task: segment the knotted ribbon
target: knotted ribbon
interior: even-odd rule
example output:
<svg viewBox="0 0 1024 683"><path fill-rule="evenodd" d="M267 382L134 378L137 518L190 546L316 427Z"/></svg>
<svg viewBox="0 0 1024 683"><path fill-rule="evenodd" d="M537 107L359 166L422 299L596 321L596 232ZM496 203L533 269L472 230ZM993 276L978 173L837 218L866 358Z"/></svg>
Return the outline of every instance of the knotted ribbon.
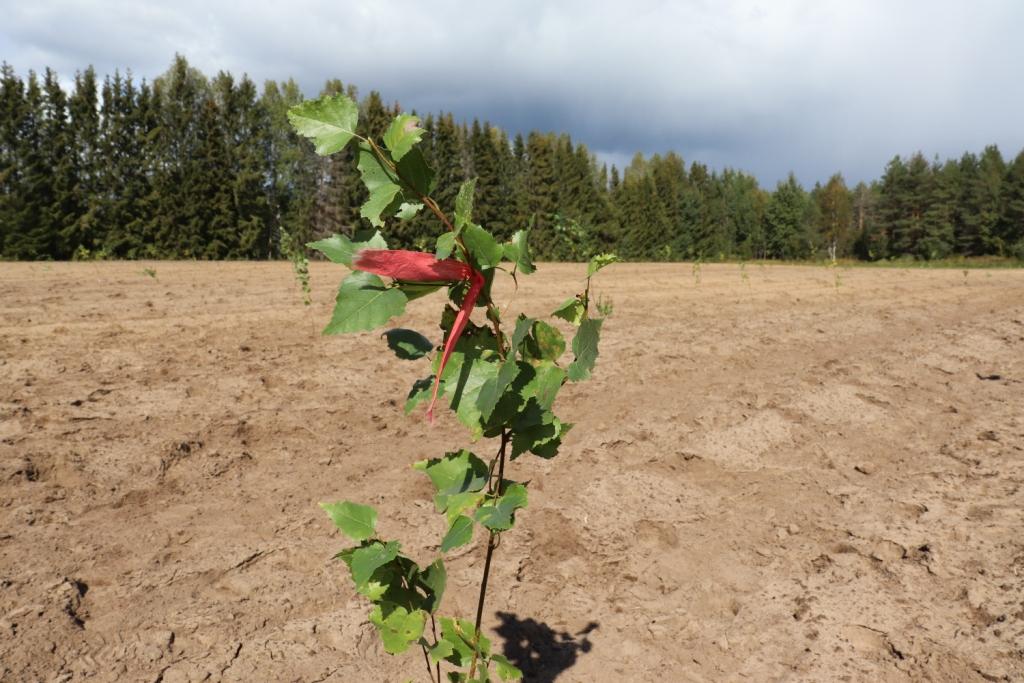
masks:
<svg viewBox="0 0 1024 683"><path fill-rule="evenodd" d="M427 412L428 420L433 423L434 409L438 394L441 376L453 350L468 322L473 308L485 282L483 275L466 263L453 259L438 259L430 253L402 250L362 249L353 261L353 267L359 270L403 281L423 283L451 283L468 281L470 285L448 337L436 375L430 404Z"/></svg>

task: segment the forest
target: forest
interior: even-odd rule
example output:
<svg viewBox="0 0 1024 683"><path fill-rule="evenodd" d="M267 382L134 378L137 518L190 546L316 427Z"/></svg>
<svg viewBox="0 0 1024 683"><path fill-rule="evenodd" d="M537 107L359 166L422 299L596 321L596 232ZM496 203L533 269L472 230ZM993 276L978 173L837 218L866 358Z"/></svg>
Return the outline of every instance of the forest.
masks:
<svg viewBox="0 0 1024 683"><path fill-rule="evenodd" d="M368 227L358 214L366 196L351 153L322 158L290 129L285 112L305 97L295 80L266 82L261 90L251 79L222 72L209 79L178 55L168 70L150 83L119 73L100 79L91 67L77 73L69 93L52 69L22 77L6 62L0 71L0 258L9 260L126 259L274 259L331 232L350 234ZM809 259L832 257L870 260L992 256L1024 258L1024 150L1007 160L995 145L945 161L919 153L891 158L878 180L849 187L840 172L806 190L792 175L769 190L742 170L712 168L672 152L647 157L638 153L626 168L608 167L567 133L535 132L511 135L486 121L468 124L449 112L420 114L426 132L423 150L438 173L439 204L450 208L461 181L476 177L475 218L501 240L530 225L533 251L542 260L581 260L611 250L631 260ZM387 227L390 245L430 249L439 228L423 214ZM378 137L401 107L373 91L359 99L361 133ZM331 79L319 94L359 94L354 86Z"/></svg>

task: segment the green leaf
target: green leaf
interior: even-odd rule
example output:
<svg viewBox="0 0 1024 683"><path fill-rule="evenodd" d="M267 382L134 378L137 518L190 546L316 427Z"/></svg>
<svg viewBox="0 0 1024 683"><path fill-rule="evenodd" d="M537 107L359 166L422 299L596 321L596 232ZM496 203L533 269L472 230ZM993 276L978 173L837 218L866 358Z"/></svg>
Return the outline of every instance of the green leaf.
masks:
<svg viewBox="0 0 1024 683"><path fill-rule="evenodd" d="M381 605L376 605L371 613L370 622L378 628L385 651L391 654L399 654L403 652L414 642L420 638L423 632L427 614L419 609L410 613L404 607L394 607L385 618Z"/></svg>
<svg viewBox="0 0 1024 683"><path fill-rule="evenodd" d="M357 549L352 553L350 567L353 581L358 585L364 585L371 579L375 571L393 560L398 556L400 545L396 540L387 543L373 542Z"/></svg>
<svg viewBox="0 0 1024 683"><path fill-rule="evenodd" d="M455 210L455 234L457 234L467 225L471 222L473 208L475 188L477 180L476 177L463 182L456 197Z"/></svg>
<svg viewBox="0 0 1024 683"><path fill-rule="evenodd" d="M439 508L446 513L446 517L449 524L454 524L455 519L461 514L469 512L477 508L486 496L486 492L482 491L469 491L448 496L443 507Z"/></svg>
<svg viewBox="0 0 1024 683"><path fill-rule="evenodd" d="M586 309L583 303L580 299L573 297L564 302L561 306L552 313L553 316L563 319L577 326L580 325L586 314Z"/></svg>
<svg viewBox="0 0 1024 683"><path fill-rule="evenodd" d="M565 350L565 341L560 331L547 323L539 320L534 322L532 330L532 343L528 340L527 347L536 359L556 362Z"/></svg>
<svg viewBox="0 0 1024 683"><path fill-rule="evenodd" d="M415 381L408 395L404 408L405 415L410 414L418 405L425 401L429 401L432 394L434 383L434 376Z"/></svg>
<svg viewBox="0 0 1024 683"><path fill-rule="evenodd" d="M395 286L407 296L408 301L412 301L419 298L426 296L435 292L445 285L439 285L422 283L399 281L395 281Z"/></svg>
<svg viewBox="0 0 1024 683"><path fill-rule="evenodd" d="M617 255L609 253L594 256L589 262L588 267L587 277L590 278L600 270L608 265L620 261Z"/></svg>
<svg viewBox="0 0 1024 683"><path fill-rule="evenodd" d="M417 198L431 194L435 188L435 174L426 161L420 149L414 148L404 155L402 159L396 163L397 172L405 188Z"/></svg>
<svg viewBox="0 0 1024 683"><path fill-rule="evenodd" d="M463 515L458 515L450 526L442 541L440 548L441 552L445 553L455 548L460 547L468 543L472 540L473 528L473 522L470 518Z"/></svg>
<svg viewBox="0 0 1024 683"><path fill-rule="evenodd" d="M510 342L511 348L513 352L518 351L519 347L531 331L535 319L527 317L521 313L516 322L516 326L512 335Z"/></svg>
<svg viewBox="0 0 1024 683"><path fill-rule="evenodd" d="M445 396L449 398L451 408L455 411L459 420L473 432L475 438L483 432L481 422L482 414L478 404L480 392L487 381L495 378L499 371L499 364L496 357L492 360L483 359L478 353L457 352L452 353L442 376L442 385Z"/></svg>
<svg viewBox="0 0 1024 683"><path fill-rule="evenodd" d="M441 259L445 259L449 257L454 249L456 236L455 233L449 231L444 233L437 238L435 254L436 258Z"/></svg>
<svg viewBox="0 0 1024 683"><path fill-rule="evenodd" d="M572 349L576 359L568 367L568 380L575 382L588 379L595 364L598 354L598 345L602 319L588 318L581 323L572 341Z"/></svg>
<svg viewBox="0 0 1024 683"><path fill-rule="evenodd" d="M480 491L486 484L488 476L488 466L478 456L464 449L457 452L446 454L442 459L433 459L416 462L412 467L426 473L437 490L438 508L443 511L446 507L443 503L450 496L462 493Z"/></svg>
<svg viewBox="0 0 1024 683"><path fill-rule="evenodd" d="M402 360L414 360L422 358L431 352L434 348L433 343L423 335L415 331L402 328L397 328L386 331L382 336L386 336L388 347Z"/></svg>
<svg viewBox="0 0 1024 683"><path fill-rule="evenodd" d="M443 559L439 558L434 562L425 570L419 573L418 582L429 594L429 600L426 607L429 612L434 613L440 605L446 588L447 578L446 570Z"/></svg>
<svg viewBox="0 0 1024 683"><path fill-rule="evenodd" d="M288 112L288 119L297 133L312 140L315 146L317 154L324 156L340 151L354 137L358 119L358 106L354 101L342 94L324 97L318 100L308 100L291 107Z"/></svg>
<svg viewBox="0 0 1024 683"><path fill-rule="evenodd" d="M325 503L320 503L320 507L326 511L337 528L354 541L358 542L374 537L377 518L377 512L371 507L346 501L331 504Z"/></svg>
<svg viewBox="0 0 1024 683"><path fill-rule="evenodd" d="M406 114L400 114L392 122L383 137L384 143L390 152L393 160L397 162L403 158L422 138L425 132L423 128L419 127L420 120L417 116Z"/></svg>
<svg viewBox="0 0 1024 683"><path fill-rule="evenodd" d="M474 644L479 637L479 650L486 660L490 655L490 641L482 635L478 635L472 622L461 620L456 621L447 617L441 617L439 621L442 633L442 638L451 645L452 654L445 659L458 667L469 666L474 657Z"/></svg>
<svg viewBox="0 0 1024 683"><path fill-rule="evenodd" d="M522 390L523 398L535 398L540 407L545 410L550 409L567 375L566 371L549 361L545 361L535 366L535 373Z"/></svg>
<svg viewBox="0 0 1024 683"><path fill-rule="evenodd" d="M492 268L500 263L504 252L503 248L488 231L477 225L468 222L462 231L462 238L472 258L478 269L483 270Z"/></svg>
<svg viewBox="0 0 1024 683"><path fill-rule="evenodd" d="M424 206L422 203L416 203L404 202L399 206L399 210L395 215L395 217L401 220L408 220L414 217Z"/></svg>
<svg viewBox="0 0 1024 683"><path fill-rule="evenodd" d="M523 676L523 672L510 663L509 660L502 655L496 653L491 655L490 660L496 664L497 673L502 681L508 681L521 680Z"/></svg>
<svg viewBox="0 0 1024 683"><path fill-rule="evenodd" d="M454 650L452 643L442 638L440 638L435 646L431 647L428 651L431 662L435 663L439 661L448 659L453 654Z"/></svg>
<svg viewBox="0 0 1024 683"><path fill-rule="evenodd" d="M478 509L475 515L475 520L492 531L501 531L510 529L513 524L513 517L515 510L527 507L527 489L521 484L516 483L508 487L503 495L494 502L483 505Z"/></svg>
<svg viewBox="0 0 1024 683"><path fill-rule="evenodd" d="M400 315L404 312L407 301L406 295L397 288L385 286L382 280L376 275L358 271L350 274L340 285L332 318L322 334L336 334L371 330L384 324L393 317Z"/></svg>
<svg viewBox="0 0 1024 683"><path fill-rule="evenodd" d="M532 274L535 270L528 244L529 230L520 230L513 234L511 241L504 245L504 257L515 264L518 271L527 275Z"/></svg>
<svg viewBox="0 0 1024 683"><path fill-rule="evenodd" d="M513 459L526 452L531 452L540 457L549 458L556 456L561 443L561 439L572 428L571 424L563 423L549 410L542 409L536 399L531 398L524 409L515 417L513 424L512 455Z"/></svg>
<svg viewBox="0 0 1024 683"><path fill-rule="evenodd" d="M492 378L488 378L481 387L477 399L477 407L480 411L482 420L489 420L499 400L508 387L518 377L519 369L516 359L512 358L501 364L497 374Z"/></svg>
<svg viewBox="0 0 1024 683"><path fill-rule="evenodd" d="M366 144L360 144L357 167L361 174L363 182L369 193L369 197L361 209L361 215L376 227L383 227L383 222L381 217L384 213L390 215L397 211L402 201L400 194L401 189L396 176L380 162L372 150Z"/></svg>
<svg viewBox="0 0 1024 683"><path fill-rule="evenodd" d="M322 252L330 261L351 267L355 253L365 248L378 249L387 249L387 244L380 232L376 231L369 240L353 242L347 236L336 234L319 241L307 243L307 247Z"/></svg>

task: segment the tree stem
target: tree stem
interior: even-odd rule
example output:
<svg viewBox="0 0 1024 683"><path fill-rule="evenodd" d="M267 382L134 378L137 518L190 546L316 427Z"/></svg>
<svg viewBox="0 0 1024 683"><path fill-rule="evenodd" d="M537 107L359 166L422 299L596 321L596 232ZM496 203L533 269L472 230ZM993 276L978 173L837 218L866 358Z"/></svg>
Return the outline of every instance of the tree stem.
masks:
<svg viewBox="0 0 1024 683"><path fill-rule="evenodd" d="M469 677L471 680L475 676L477 663L479 656L479 649L481 633L482 618L492 558L496 545L497 534L493 532L489 533L483 573L478 599L475 623L474 648L474 656L470 668ZM503 428L501 435L501 443L498 454L498 471L497 484L492 478L489 482L489 493L500 495L506 458L506 449L509 439L507 430Z"/></svg>

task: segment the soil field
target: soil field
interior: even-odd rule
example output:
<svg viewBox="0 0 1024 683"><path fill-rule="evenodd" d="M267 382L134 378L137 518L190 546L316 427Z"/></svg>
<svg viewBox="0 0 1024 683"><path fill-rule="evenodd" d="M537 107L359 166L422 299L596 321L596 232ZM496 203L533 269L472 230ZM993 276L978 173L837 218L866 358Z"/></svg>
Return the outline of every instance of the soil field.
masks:
<svg viewBox="0 0 1024 683"><path fill-rule="evenodd" d="M601 272L598 288L614 301L594 380L562 391L560 415L576 425L558 459L517 459L509 476L531 479L530 504L498 550L484 626L533 681L1024 681L1024 271L840 269L841 286L827 268L705 265L698 284L689 264L625 265ZM304 308L288 264L199 263L0 264L0 681L293 681L376 682L426 678L418 650L396 658L384 654L342 564L330 558L346 544L316 503L350 498L379 507L383 535L399 538L412 557L428 563L442 535L442 518L432 512L430 482L407 464L466 444L466 434L448 413L433 427L400 409L411 382L429 373L424 366L394 359L376 334L320 337L343 267L313 264L314 305ZM551 265L495 298L531 315L545 315L580 285L581 265ZM484 557L479 539L451 556L446 610L471 618ZM437 299L414 301L401 324L431 333Z"/></svg>

